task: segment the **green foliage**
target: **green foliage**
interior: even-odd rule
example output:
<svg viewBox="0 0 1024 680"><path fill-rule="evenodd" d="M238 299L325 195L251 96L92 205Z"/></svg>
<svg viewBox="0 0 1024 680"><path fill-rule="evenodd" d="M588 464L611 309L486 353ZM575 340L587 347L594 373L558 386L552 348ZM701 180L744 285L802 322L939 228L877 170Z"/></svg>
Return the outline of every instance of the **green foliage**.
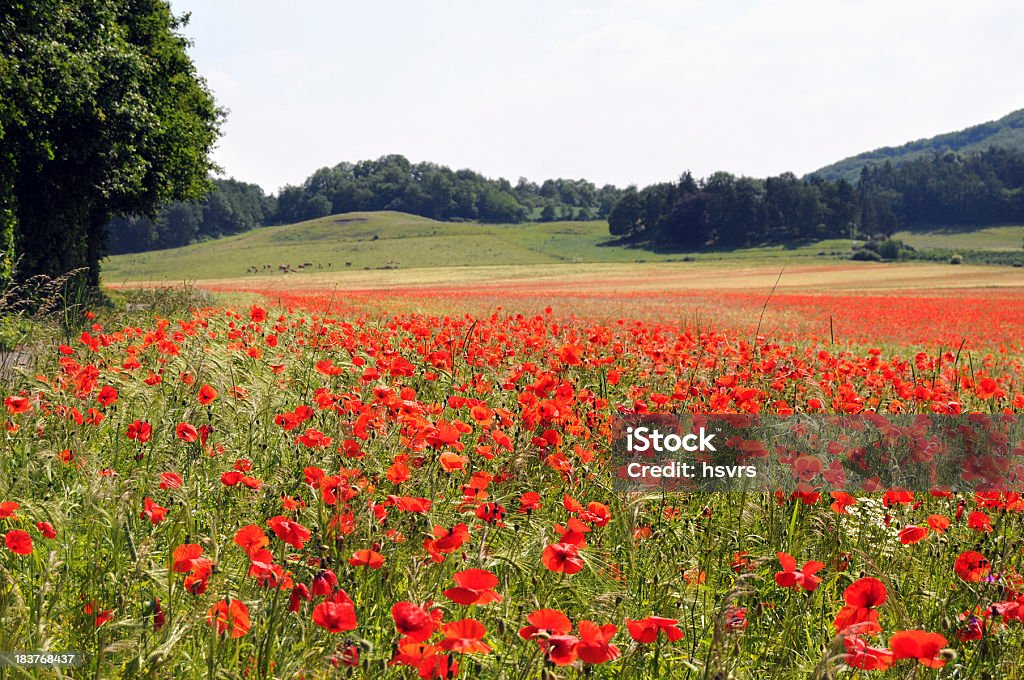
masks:
<svg viewBox="0 0 1024 680"><path fill-rule="evenodd" d="M819 169L810 175L831 180L844 178L851 182L855 181L864 167L883 164L887 162L897 165L910 161L925 159L937 154L941 155L951 151L964 154L979 152L993 147L1024 153L1024 109L1009 114L1001 119L970 127L962 130L908 143L898 147L886 147L847 158Z"/></svg>
<svg viewBox="0 0 1024 680"><path fill-rule="evenodd" d="M85 267L85 282L97 284L106 223L113 214L150 213L172 200L202 196L208 190L209 154L218 135L223 114L187 55L188 42L180 32L185 20L175 17L165 0L73 0L65 2L48 1L7 4L0 20L0 215L0 247L4 251L0 275L9 274L12 255L19 254L23 273L55 275Z"/></svg>
<svg viewBox="0 0 1024 680"><path fill-rule="evenodd" d="M763 243L781 243L830 238L852 238L858 233L890 235L910 225L963 225L978 226L1024 222L1024 153L992 149L979 154L961 156L952 153L909 162L897 167L891 164L863 169L857 187L841 178L835 181L814 177L804 181L789 173L760 180L718 172L698 182L687 174L676 184L655 184L638 192L627 191L608 217L612 236L633 236L659 246L691 249L709 246L737 248ZM890 254L880 253L884 259L899 259L898 248Z"/></svg>

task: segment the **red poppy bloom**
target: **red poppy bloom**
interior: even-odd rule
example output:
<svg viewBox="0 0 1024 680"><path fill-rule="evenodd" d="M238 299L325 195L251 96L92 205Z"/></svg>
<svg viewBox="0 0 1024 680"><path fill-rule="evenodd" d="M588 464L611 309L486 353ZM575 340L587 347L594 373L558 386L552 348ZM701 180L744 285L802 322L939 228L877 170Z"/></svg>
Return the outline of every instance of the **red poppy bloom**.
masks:
<svg viewBox="0 0 1024 680"><path fill-rule="evenodd" d="M435 621L427 610L412 603L406 602L399 602L391 607L391 614L399 633L408 639L419 642L423 642L430 638L435 628Z"/></svg>
<svg viewBox="0 0 1024 680"><path fill-rule="evenodd" d="M627 628L632 638L637 642L647 644L655 642L659 632L663 632L670 642L684 638L684 632L677 626L679 620L657 616L650 616L644 619L636 620L626 619Z"/></svg>
<svg viewBox="0 0 1024 680"><path fill-rule="evenodd" d="M309 538L311 534L310 530L284 516L276 516L267 521L269 527L274 531L278 538L298 550L303 549L305 543Z"/></svg>
<svg viewBox="0 0 1024 680"><path fill-rule="evenodd" d="M0 503L0 519L14 519L15 517L14 513L20 506L20 504L12 501L8 501Z"/></svg>
<svg viewBox="0 0 1024 680"><path fill-rule="evenodd" d="M871 577L864 577L849 585L844 591L843 597L846 603L851 606L868 608L877 607L884 603L887 598L887 592L883 583L878 579Z"/></svg>
<svg viewBox="0 0 1024 680"><path fill-rule="evenodd" d="M329 598L315 607L313 611L312 619L315 624L324 628L333 633L337 633L352 630L357 627L357 619L353 602L344 590L339 590Z"/></svg>
<svg viewBox="0 0 1024 680"><path fill-rule="evenodd" d="M927 537L929 530L927 527L921 527L913 525L908 525L899 531L899 539L903 545L908 545L917 543Z"/></svg>
<svg viewBox="0 0 1024 680"><path fill-rule="evenodd" d="M617 626L611 623L600 626L588 620L581 620L578 625L579 633L579 643L577 647L577 652L580 659L586 663L597 664L613 660L620 656L620 650L614 645L610 644L611 639L617 631Z"/></svg>
<svg viewBox="0 0 1024 680"><path fill-rule="evenodd" d="M572 628L571 622L563 612L551 609L541 609L533 612L526 618L530 625L519 629L519 636L528 640L541 638L570 632Z"/></svg>
<svg viewBox="0 0 1024 680"><path fill-rule="evenodd" d="M56 537L56 533L52 525L47 522L41 521L36 523L37 529L42 533L45 538L49 539L53 539Z"/></svg>
<svg viewBox="0 0 1024 680"><path fill-rule="evenodd" d="M895 659L916 659L923 665L933 668L939 668L945 665L946 661L940 657L940 652L945 646L947 642L946 638L939 634L916 630L909 631L898 631L890 638L889 645Z"/></svg>
<svg viewBox="0 0 1024 680"><path fill-rule="evenodd" d="M844 636L843 642L846 652L844 663L851 667L866 670L886 670L891 667L894 662L893 654L889 649L870 646L858 636Z"/></svg>
<svg viewBox="0 0 1024 680"><path fill-rule="evenodd" d="M572 574L579 572L584 567L584 562L579 556L579 550L576 545L569 543L558 543L547 546L542 553L542 564L551 571Z"/></svg>
<svg viewBox="0 0 1024 680"><path fill-rule="evenodd" d="M27 412L31 410L32 406L30 401L28 398L19 396L9 396L4 399L5 407L9 414L13 415Z"/></svg>
<svg viewBox="0 0 1024 680"><path fill-rule="evenodd" d="M985 532L989 532L993 531L990 518L985 512L975 510L971 512L968 518L968 527L975 530Z"/></svg>
<svg viewBox="0 0 1024 680"><path fill-rule="evenodd" d="M173 571L180 573L187 573L193 570L194 561L204 553L203 548L197 544L182 544L175 549L172 555L172 565Z"/></svg>
<svg viewBox="0 0 1024 680"><path fill-rule="evenodd" d="M938 514L932 514L927 517L927 522L930 528L937 533L942 534L951 526L950 520L945 516Z"/></svg>
<svg viewBox="0 0 1024 680"><path fill-rule="evenodd" d="M435 562L444 562L443 554L448 554L460 549L469 538L468 526L462 522L449 529L436 525L433 531L434 538L424 540L424 547Z"/></svg>
<svg viewBox="0 0 1024 680"><path fill-rule="evenodd" d="M147 422L139 420L135 420L127 426L126 435L129 440L135 440L141 443L145 443L150 440L152 433L152 426Z"/></svg>
<svg viewBox="0 0 1024 680"><path fill-rule="evenodd" d="M458 604L466 606L477 604L483 605L493 602L502 602L502 596L493 589L499 582L498 578L490 572L482 569L469 569L454 574L453 579L458 587L445 590L444 595L449 599Z"/></svg>
<svg viewBox="0 0 1024 680"><path fill-rule="evenodd" d="M249 630L251 625L248 607L240 600L225 600L214 603L209 610L207 616L207 623L219 634L228 634L233 638L243 637Z"/></svg>
<svg viewBox="0 0 1024 680"><path fill-rule="evenodd" d="M796 570L796 559L784 552L778 552L777 556L784 571L775 573L775 581L780 587L795 589L802 588L809 592L815 591L821 581L820 577L814 575L825 567L824 563L816 561L807 561L800 571Z"/></svg>
<svg viewBox="0 0 1024 680"><path fill-rule="evenodd" d="M192 425L188 423L179 423L176 428L176 437L188 443L192 443L198 440L199 436L198 430Z"/></svg>
<svg viewBox="0 0 1024 680"><path fill-rule="evenodd" d="M144 501L144 508L139 518L149 519L153 525L157 524L165 519L169 508L160 506L153 502L151 498L145 496Z"/></svg>
<svg viewBox="0 0 1024 680"><path fill-rule="evenodd" d="M117 401L119 394L117 389L108 385L101 389L97 397L97 401L104 406L108 406Z"/></svg>
<svg viewBox="0 0 1024 680"><path fill-rule="evenodd" d="M163 472L160 476L161 481L160 482L159 487L164 490L171 489L180 489L183 483L181 476L174 472Z"/></svg>
<svg viewBox="0 0 1024 680"><path fill-rule="evenodd" d="M490 647L481 640L486 633L485 627L479 622L474 619L464 619L444 624L441 629L445 639L441 641L440 647L447 651L464 654L477 653L482 653L486 654L492 651Z"/></svg>
<svg viewBox="0 0 1024 680"><path fill-rule="evenodd" d="M20 555L28 555L32 553L33 549L33 545L32 540L29 534L22 530L14 529L7 532L5 538L6 547L13 552Z"/></svg>
<svg viewBox="0 0 1024 680"><path fill-rule="evenodd" d="M217 390L208 384L203 384L198 392L198 401L203 405L208 405L214 401L218 396Z"/></svg>
<svg viewBox="0 0 1024 680"><path fill-rule="evenodd" d="M385 561L384 556L377 552L372 550L360 550L355 552L353 556L348 560L349 564L355 567L360 566L366 566L374 570L379 569L384 565Z"/></svg>
<svg viewBox="0 0 1024 680"><path fill-rule="evenodd" d="M234 543L239 546L251 557L256 551L269 545L269 539L261 527L250 524L238 530L235 535L234 539Z"/></svg>
<svg viewBox="0 0 1024 680"><path fill-rule="evenodd" d="M980 553L973 551L966 551L959 555L954 564L954 571L963 580L974 583L979 583L989 575L991 567L989 562L985 556Z"/></svg>

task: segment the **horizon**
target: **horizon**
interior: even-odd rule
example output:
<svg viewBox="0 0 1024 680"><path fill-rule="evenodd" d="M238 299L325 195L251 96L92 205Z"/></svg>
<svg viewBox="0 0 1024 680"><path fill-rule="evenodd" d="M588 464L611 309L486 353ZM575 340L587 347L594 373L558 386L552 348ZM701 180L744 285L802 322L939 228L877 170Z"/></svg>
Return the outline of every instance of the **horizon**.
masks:
<svg viewBox="0 0 1024 680"><path fill-rule="evenodd" d="M851 155L931 137L997 119L1024 107L1024 75L1004 67L1024 58L1024 47L1014 40L1024 26L1024 8L1006 0L968 8L951 1L888 4L880 0L808 2L801 0L749 1L724 7L701 0L674 3L663 0L575 2L552 8L533 1L509 9L456 2L429 8L402 1L373 6L337 5L316 0L285 10L266 0L250 3L242 14L224 1L171 0L175 14L192 13L184 32L195 43L189 51L220 105L230 110L214 158L227 177L257 184L268 194L301 182L319 168L394 154L511 181L567 178L623 187L673 181L686 170L701 178L719 170L758 178L790 171L800 177Z"/></svg>

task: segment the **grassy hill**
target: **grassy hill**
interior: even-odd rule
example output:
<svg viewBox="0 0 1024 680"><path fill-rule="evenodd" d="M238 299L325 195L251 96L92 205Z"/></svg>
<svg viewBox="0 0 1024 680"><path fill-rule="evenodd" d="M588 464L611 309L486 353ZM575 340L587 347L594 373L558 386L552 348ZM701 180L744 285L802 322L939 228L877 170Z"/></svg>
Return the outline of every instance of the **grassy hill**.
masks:
<svg viewBox="0 0 1024 680"><path fill-rule="evenodd" d="M698 261L753 264L792 260L810 263L849 258L852 246L850 240L832 240L691 253L663 252L610 242L606 221L536 223L508 225L440 222L399 212L377 212L336 215L290 225L259 228L243 234L173 249L109 257L103 264L103 281L113 284L129 281L171 281L282 276L281 266L288 266L290 276L373 270L401 270L479 266ZM1024 228L1010 226L968 231L963 229L903 232L896 236L917 248L974 249L992 251L1020 251Z"/></svg>
<svg viewBox="0 0 1024 680"><path fill-rule="evenodd" d="M850 157L824 167L810 174L828 179L836 179L843 177L851 181L857 180L862 166L889 161L897 164L925 156L947 151L966 152L979 152L992 147L1008 148L1024 152L1024 108L995 121L988 122L961 130L911 142L897 147L885 147Z"/></svg>

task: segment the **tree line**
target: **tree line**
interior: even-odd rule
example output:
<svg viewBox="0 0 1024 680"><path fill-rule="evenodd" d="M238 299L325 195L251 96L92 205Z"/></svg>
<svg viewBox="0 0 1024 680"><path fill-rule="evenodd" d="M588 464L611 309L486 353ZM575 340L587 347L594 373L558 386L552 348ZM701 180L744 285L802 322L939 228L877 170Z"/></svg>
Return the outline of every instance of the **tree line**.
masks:
<svg viewBox="0 0 1024 680"><path fill-rule="evenodd" d="M1007 149L995 148L973 154L942 153L897 165L890 163L863 167L857 183L816 177L800 179L791 173L760 179L717 172L698 181L688 171L676 182L654 184L644 188L628 187L608 215L610 234L626 240L645 241L657 246L682 248L733 247L807 239L887 236L901 228L919 226L977 226L1024 222L1024 153Z"/></svg>
<svg viewBox="0 0 1024 680"><path fill-rule="evenodd" d="M5 2L0 10L0 288L16 278L82 272L76 281L92 287L99 284L99 263L103 255L108 222L113 214L153 214L170 202L203 196L209 189L209 174L216 169L209 158L225 115L187 54L189 42L182 32L188 18L174 15L166 0L39 0L32 2Z"/></svg>
<svg viewBox="0 0 1024 680"><path fill-rule="evenodd" d="M445 166L426 162L414 164L401 155L389 155L376 159L318 169L300 185L287 185L275 196L267 196L259 186L232 180L214 180L212 191L200 201L171 203L153 217L131 216L113 219L109 225L108 253L114 254L175 247L198 241L243 232L258 226L291 223L345 212L391 210L405 212L444 221L476 221L496 223L520 223L526 221L585 220L606 219L623 192L610 184L599 188L587 180L549 179L540 184L521 178L514 185L506 179L490 179L469 169L453 170Z"/></svg>

